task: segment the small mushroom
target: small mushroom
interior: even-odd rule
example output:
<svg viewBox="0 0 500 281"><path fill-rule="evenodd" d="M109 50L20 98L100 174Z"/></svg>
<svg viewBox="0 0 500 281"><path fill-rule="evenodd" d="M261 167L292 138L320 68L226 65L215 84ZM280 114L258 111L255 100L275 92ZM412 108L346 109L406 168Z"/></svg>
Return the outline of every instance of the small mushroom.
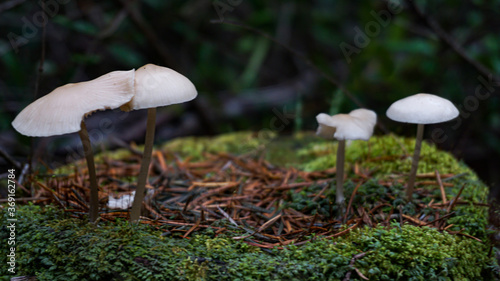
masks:
<svg viewBox="0 0 500 281"><path fill-rule="evenodd" d="M363 140L367 141L372 136L377 117L376 113L370 110L364 109L356 109L347 114L339 114L331 116L321 112L316 118L319 125L317 132L318 135L327 139L337 139L338 141L337 155L336 186L336 203L343 206L344 200L343 182L344 176L345 142L347 140Z"/></svg>
<svg viewBox="0 0 500 281"><path fill-rule="evenodd" d="M84 121L84 117L97 110L114 109L130 101L133 95L134 80L135 70L128 71L114 71L90 81L67 84L57 88L50 93L38 99L29 105L18 114L12 123L13 127L20 133L27 136L42 137L78 132L82 142L89 172L89 177L91 188L89 217L91 222L96 221L98 214L98 188L92 149L88 133Z"/></svg>
<svg viewBox="0 0 500 281"><path fill-rule="evenodd" d="M135 93L133 98L126 104L120 108L125 111L143 109L148 108L148 112L147 125L144 150L138 180L137 187L131 212L130 219L133 222L137 221L140 216L148 174L154 140L156 112L157 107L186 102L194 99L197 95L196 88L188 78L171 69L151 64L147 64L136 70L135 79Z"/></svg>
<svg viewBox="0 0 500 281"><path fill-rule="evenodd" d="M131 207L133 200L136 191L132 191L131 194L125 194L118 198L116 198L112 195L108 195L108 200L107 207L110 209L121 209L125 210Z"/></svg>
<svg viewBox="0 0 500 281"><path fill-rule="evenodd" d="M424 129L424 124L434 124L449 121L455 118L459 115L458 109L448 100L435 95L423 93L419 93L402 99L395 102L389 107L386 113L387 117L395 121L407 123L418 124L414 155L412 160L412 164L406 191L407 199L411 202L412 197L420 153Z"/></svg>

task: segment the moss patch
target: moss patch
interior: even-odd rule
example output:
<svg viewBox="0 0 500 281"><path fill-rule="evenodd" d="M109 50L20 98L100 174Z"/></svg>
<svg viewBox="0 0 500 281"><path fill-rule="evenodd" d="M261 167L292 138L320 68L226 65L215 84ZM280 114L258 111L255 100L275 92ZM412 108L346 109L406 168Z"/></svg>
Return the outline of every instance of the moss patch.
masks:
<svg viewBox="0 0 500 281"><path fill-rule="evenodd" d="M372 176L381 176L393 174L402 174L410 172L415 143L415 139L404 138L392 135L372 137L369 141L353 141L346 147L346 163L352 164L357 163L362 167L372 171ZM468 173L472 172L461 162L458 162L450 153L438 150L436 146L423 141L420 160L417 173L431 173L437 170L442 174L454 173L452 174ZM312 142L305 147L296 152L298 155L311 160L299 165L307 171L322 170L335 166L335 159L337 142L321 140L317 140ZM477 178L473 173L468 178Z"/></svg>
<svg viewBox="0 0 500 281"><path fill-rule="evenodd" d="M144 225L131 225L126 222L89 224L80 220L70 218L57 208L28 205L18 209L18 275L37 276L39 280L342 280L346 274L355 268L371 280L488 280L494 277L495 259L484 254L489 250L489 245L467 238L438 232L434 229L393 223L392 227L365 228L354 230L348 235L337 238L325 239L317 238L302 246L288 246L283 249L265 251L224 235L217 236L211 228L188 240L169 236L163 232ZM5 240L9 232L3 226L0 232L0 239ZM7 250L4 242L0 247L0 254L5 257ZM365 253L365 257L357 258L351 266L353 256L360 253ZM354 271L351 276L351 280L362 280ZM3 221L6 213L1 211Z"/></svg>
<svg viewBox="0 0 500 281"><path fill-rule="evenodd" d="M189 137L176 139L166 143L165 145L161 146L162 150L172 151L184 157L189 157L193 160L198 160L202 159L205 153L211 153L224 152L237 154L250 153L254 153L265 148L272 140L276 138L276 133L269 131L263 131L258 133L248 132L238 132L229 134L225 134L211 138L203 137Z"/></svg>

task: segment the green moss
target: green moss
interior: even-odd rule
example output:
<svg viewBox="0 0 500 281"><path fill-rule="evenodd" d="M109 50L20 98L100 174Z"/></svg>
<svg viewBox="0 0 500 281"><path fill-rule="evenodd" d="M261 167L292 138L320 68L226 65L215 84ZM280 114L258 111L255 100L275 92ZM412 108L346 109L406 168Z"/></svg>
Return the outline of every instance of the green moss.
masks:
<svg viewBox="0 0 500 281"><path fill-rule="evenodd" d="M373 176L379 176L393 174L395 173L400 174L409 173L411 167L412 157L414 150L415 140L391 135L375 136L368 141L354 140L346 147L346 163L351 164L358 163L361 167L371 171ZM467 173L471 172L464 164L456 160L450 153L438 150L434 144L430 144L424 141L422 145L421 154L418 170L418 173L431 173L437 170L442 174L454 173L453 174ZM337 143L333 141L317 140L297 152L298 155L312 160L302 164L301 167L308 171L324 170L335 166L335 159ZM477 178L472 174L470 178Z"/></svg>
<svg viewBox="0 0 500 281"><path fill-rule="evenodd" d="M118 149L116 150L103 153L100 153L95 156L95 161L97 162L101 162L106 159L109 160L120 160L125 159L131 156L132 154L130 150L122 148L123 149ZM136 148L140 151L144 150L142 146Z"/></svg>
<svg viewBox="0 0 500 281"><path fill-rule="evenodd" d="M366 229L353 231L349 239L354 242L345 246L354 253L359 250L368 254L359 262L363 269L359 269L371 280L393 280L397 277L405 280L411 277L414 280L447 280L452 276L454 280L481 279L482 270L474 266L478 263L482 263L492 259L483 255L478 257L476 250L484 252L488 251L488 246L466 238L460 238L429 228L406 225L402 227ZM471 271L463 269L471 267Z"/></svg>
<svg viewBox="0 0 500 281"><path fill-rule="evenodd" d="M131 225L127 222L91 224L80 220L69 218L67 214L52 207L43 208L31 205L19 207L17 229L18 275L36 275L39 280L342 280L351 269L350 262L354 254L367 253L352 265L371 280L492 280L497 267L495 259L486 255L490 246L471 239L446 233L427 227L401 226L395 222L391 227L361 228L339 238L327 239L316 238L302 246L288 246L282 250L265 251L228 236L215 236L212 230L203 231L189 240L162 235L162 231L143 225ZM0 231L0 238L4 241L9 231L3 226ZM1 243L0 254L4 257L7 253L6 243ZM350 279L361 280L354 271ZM7 212L1 211L1 216L4 221Z"/></svg>
<svg viewBox="0 0 500 281"><path fill-rule="evenodd" d="M246 132L240 132L228 134L225 134L211 138L203 137L189 137L172 140L161 147L162 150L171 151L177 153L183 157L191 157L194 161L202 159L204 153L211 153L224 152L238 154L251 153L264 148L270 141L276 137L276 133L269 131L263 131L258 133Z"/></svg>

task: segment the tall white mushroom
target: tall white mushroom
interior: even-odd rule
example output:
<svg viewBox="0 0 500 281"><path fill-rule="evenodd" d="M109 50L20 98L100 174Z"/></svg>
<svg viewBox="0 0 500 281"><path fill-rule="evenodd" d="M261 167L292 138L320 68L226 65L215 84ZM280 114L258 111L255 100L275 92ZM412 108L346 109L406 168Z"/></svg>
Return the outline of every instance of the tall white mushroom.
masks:
<svg viewBox="0 0 500 281"><path fill-rule="evenodd" d="M121 107L122 110L126 111L142 109L148 108L147 126L143 156L139 173L137 187L131 211L130 220L134 222L138 220L140 216L145 187L147 180L154 139L156 112L156 107L164 106L186 102L194 99L197 95L196 88L188 78L171 69L151 64L147 64L136 70L135 79L135 94L131 101Z"/></svg>
<svg viewBox="0 0 500 281"><path fill-rule="evenodd" d="M445 122L454 119L459 115L459 111L450 101L435 95L423 93L419 93L402 99L395 102L388 108L386 115L391 119L395 121L407 123L418 124L414 155L412 160L412 164L406 191L407 199L411 202L412 197L420 153L424 129L424 125Z"/></svg>
<svg viewBox="0 0 500 281"><path fill-rule="evenodd" d="M316 134L327 139L338 139L336 173L336 203L342 206L345 198L344 195L343 182L344 176L345 142L347 140L363 140L367 141L372 136L377 117L376 113L370 110L364 109L356 109L347 114L339 114L331 116L325 113L321 113L315 117L319 125Z"/></svg>
<svg viewBox="0 0 500 281"><path fill-rule="evenodd" d="M81 139L88 167L91 188L89 217L91 222L95 221L98 216L98 187L91 144L84 120L85 116L97 110L115 109L130 101L133 95L135 70L128 71L114 71L90 81L67 84L57 88L50 93L38 99L29 105L18 114L12 123L13 127L20 133L27 136L42 137L78 132Z"/></svg>

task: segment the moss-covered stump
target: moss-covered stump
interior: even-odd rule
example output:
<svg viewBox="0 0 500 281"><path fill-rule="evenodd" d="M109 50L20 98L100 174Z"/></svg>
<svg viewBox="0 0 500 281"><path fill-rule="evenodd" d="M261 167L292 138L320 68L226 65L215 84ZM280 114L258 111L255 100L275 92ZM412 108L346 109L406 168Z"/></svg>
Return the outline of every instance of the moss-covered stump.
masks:
<svg viewBox="0 0 500 281"><path fill-rule="evenodd" d="M187 240L169 236L144 225L135 226L123 221L95 225L73 218L53 207L25 206L18 210L18 262L20 275L36 275L39 280L251 280L341 280L351 271L351 280L361 280L354 268L371 280L478 280L492 278L495 263L487 254L489 250L489 245L471 239L439 232L435 229L394 223L390 228L363 228L352 230L350 234L333 239L315 239L301 246L289 246L282 250L277 249L265 251L224 235L215 235L214 229L208 229ZM7 239L7 231L2 228L1 239ZM2 246L1 255L6 256L6 249ZM360 252L366 255L353 260Z"/></svg>
<svg viewBox="0 0 500 281"><path fill-rule="evenodd" d="M277 138L272 134L243 132L210 138L187 138L175 140L164 145L155 154L150 177L152 187L141 225L129 225L126 210L109 210L106 206L107 195L118 195L133 188L140 158L132 149L103 154L98 157L97 164L101 188L101 219L95 224L87 224L85 198L88 190L84 164L79 162L54 172L56 176L49 177L39 176L38 183L53 200L54 205L42 206L29 205L18 206L16 231L16 276L37 276L38 280L363 280L497 280L499 267L494 256L496 251L488 240L486 200L488 189L471 170L448 154L427 143L423 146L414 201L410 203L403 199L403 188L410 165L414 140L391 136L374 137L369 142L355 141L346 148L347 180L345 187L349 207L346 213L340 212L335 205L334 159L336 143L318 139L314 135L306 133L290 138ZM4 225L0 230L0 240L7 241L11 231ZM10 252L7 243L1 243L0 254L5 257ZM7 210L3 207L0 211L3 221L7 221Z"/></svg>

